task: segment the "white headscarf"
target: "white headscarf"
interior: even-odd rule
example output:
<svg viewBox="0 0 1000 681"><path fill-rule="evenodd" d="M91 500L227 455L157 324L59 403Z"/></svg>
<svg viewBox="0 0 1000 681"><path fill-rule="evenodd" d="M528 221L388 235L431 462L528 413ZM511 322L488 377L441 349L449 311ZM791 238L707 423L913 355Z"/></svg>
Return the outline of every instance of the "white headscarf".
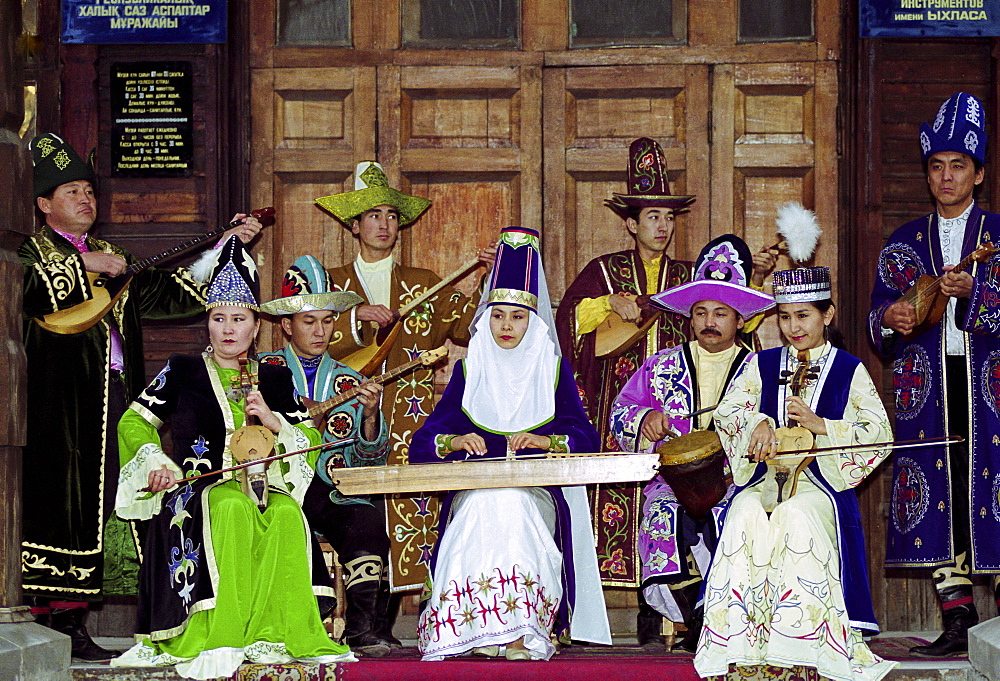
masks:
<svg viewBox="0 0 1000 681"><path fill-rule="evenodd" d="M505 349L498 346L489 327L490 316L488 308L473 322L473 335L469 345L466 363L466 385L462 403L463 410L474 424L486 430L503 433L516 433L531 430L550 420L555 415L555 390L560 359L557 345L553 340L551 330L542 316L530 311L528 327L522 340L515 348Z"/></svg>

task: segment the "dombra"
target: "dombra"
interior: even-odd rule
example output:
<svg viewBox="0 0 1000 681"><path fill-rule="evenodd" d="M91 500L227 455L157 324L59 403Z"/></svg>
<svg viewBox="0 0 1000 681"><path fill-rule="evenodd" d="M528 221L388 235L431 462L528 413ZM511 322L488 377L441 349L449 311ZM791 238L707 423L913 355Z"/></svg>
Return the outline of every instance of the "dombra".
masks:
<svg viewBox="0 0 1000 681"><path fill-rule="evenodd" d="M715 431L694 431L665 442L657 448L660 464L659 473L672 489L679 502L691 516L697 519L704 519L725 496L732 480L725 474L725 456L719 436Z"/></svg>

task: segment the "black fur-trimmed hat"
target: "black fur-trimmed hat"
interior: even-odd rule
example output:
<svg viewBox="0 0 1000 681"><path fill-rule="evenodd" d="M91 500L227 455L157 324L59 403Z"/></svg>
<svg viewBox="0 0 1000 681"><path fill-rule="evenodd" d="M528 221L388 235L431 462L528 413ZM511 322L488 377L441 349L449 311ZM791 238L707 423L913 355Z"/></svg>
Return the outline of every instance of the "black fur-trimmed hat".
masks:
<svg viewBox="0 0 1000 681"><path fill-rule="evenodd" d="M73 148L60 137L52 133L45 133L35 137L28 145L34 166L34 194L36 198L44 195L63 184L83 179L95 185L96 177L91 166L83 161Z"/></svg>

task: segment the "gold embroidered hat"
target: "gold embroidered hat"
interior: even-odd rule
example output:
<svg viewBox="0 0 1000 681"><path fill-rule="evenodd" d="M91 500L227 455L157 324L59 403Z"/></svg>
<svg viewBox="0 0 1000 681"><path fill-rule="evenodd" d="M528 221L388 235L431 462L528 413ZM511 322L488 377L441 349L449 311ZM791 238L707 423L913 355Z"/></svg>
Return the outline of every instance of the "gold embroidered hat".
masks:
<svg viewBox="0 0 1000 681"><path fill-rule="evenodd" d="M71 146L60 137L52 133L45 133L37 136L29 143L28 148L31 153L34 167L33 177L35 198L40 197L63 184L80 180L87 181L94 185L96 181L94 172L90 165L84 162Z"/></svg>
<svg viewBox="0 0 1000 681"><path fill-rule="evenodd" d="M381 205L394 206L399 212L399 225L404 226L414 222L431 204L430 199L408 195L390 187L383 168L380 164L374 161L362 161L357 166L355 173L355 187L353 191L317 198L315 202L331 213L346 226L350 226L351 221L366 211Z"/></svg>

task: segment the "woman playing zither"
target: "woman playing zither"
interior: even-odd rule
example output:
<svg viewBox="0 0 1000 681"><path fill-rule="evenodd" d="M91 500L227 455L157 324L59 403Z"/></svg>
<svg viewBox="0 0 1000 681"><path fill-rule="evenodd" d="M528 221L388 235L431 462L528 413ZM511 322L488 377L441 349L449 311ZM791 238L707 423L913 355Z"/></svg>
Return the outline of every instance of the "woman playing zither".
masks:
<svg viewBox="0 0 1000 681"><path fill-rule="evenodd" d="M569 634L575 639L611 644L610 632L600 585L586 492L582 486L518 488L514 478L510 488L465 490L448 496L441 514L446 521L432 560L432 592L418 622L418 645L426 661L472 652L514 660L549 659L555 650L551 635ZM512 226L503 230L498 255L485 297L486 306L475 323L467 359L457 365L442 399L423 427L414 434L409 451L411 464L535 455L543 451L591 452L599 448L596 431L585 415L570 367L558 354L545 282L537 252L538 232Z"/></svg>
<svg viewBox="0 0 1000 681"><path fill-rule="evenodd" d="M707 581L704 626L695 658L695 668L701 676L725 675L731 666L775 665L814 668L825 678L847 681L877 681L896 665L872 654L861 635L878 633L869 593L863 535L855 487L883 460L889 449L852 451L814 458L798 477L796 491L767 513L763 491L770 467L764 462L778 453L779 437L775 431L793 420L813 434L817 448L892 441L887 415L868 373L859 360L829 341L840 335L831 326L834 314L828 268L817 267L775 272L774 288L780 330L790 345L757 354L718 406L714 420L732 469L737 492L726 513L721 537ZM799 352L809 364L809 376L794 397L788 382L800 364Z"/></svg>
<svg viewBox="0 0 1000 681"><path fill-rule="evenodd" d="M230 438L250 415L275 434L276 448L294 452L319 443L319 432L303 423L308 416L294 392L290 373L285 368L253 364L260 382L248 395L239 389L239 359L249 352L259 327L257 313L259 284L254 263L237 240L230 240L223 249L208 294L210 348L201 356L173 355L160 373L132 405L118 425L122 466L116 510L124 519L151 519L140 575L137 632L143 639L113 663L118 666L177 666L178 673L189 678L204 679L231 676L242 662L276 662L304 659L323 661L354 660L347 647L330 641L321 622L317 596L333 596L325 569L313 562L314 542L299 504L313 476L317 450L307 455L297 454L271 464L267 471L270 493L263 513L243 491L232 472L176 485L183 476L231 466ZM164 454L157 431L168 419L172 425L173 454Z"/></svg>

